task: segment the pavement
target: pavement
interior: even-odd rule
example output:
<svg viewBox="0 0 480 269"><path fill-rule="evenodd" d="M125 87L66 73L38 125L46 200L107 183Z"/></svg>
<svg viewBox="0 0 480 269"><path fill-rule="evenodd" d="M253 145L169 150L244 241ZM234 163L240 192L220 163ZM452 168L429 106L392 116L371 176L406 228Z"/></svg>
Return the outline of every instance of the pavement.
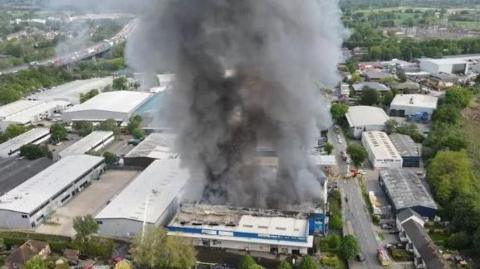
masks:
<svg viewBox="0 0 480 269"><path fill-rule="evenodd" d="M74 236L75 232L73 228L73 219L78 216L83 216L90 215L94 216L102 209L106 206L108 202L129 184L140 172L133 170L108 170L103 174L101 175L100 180L93 181L92 184L66 204L58 209L50 216L49 220L44 223L37 228L36 232L40 233L69 236Z"/></svg>
<svg viewBox="0 0 480 269"><path fill-rule="evenodd" d="M35 160L30 161L25 159L20 159L17 157L10 157L12 158L2 159L0 157L0 195L1 195L11 190L46 168L51 165L53 161L47 158L42 158Z"/></svg>

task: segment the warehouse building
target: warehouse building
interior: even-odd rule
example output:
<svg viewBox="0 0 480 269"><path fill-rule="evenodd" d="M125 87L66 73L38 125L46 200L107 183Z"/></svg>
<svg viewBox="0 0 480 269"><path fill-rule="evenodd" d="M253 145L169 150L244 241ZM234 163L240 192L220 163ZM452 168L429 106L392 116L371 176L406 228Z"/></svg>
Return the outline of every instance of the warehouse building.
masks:
<svg viewBox="0 0 480 269"><path fill-rule="evenodd" d="M395 133L390 135L390 139L402 158L403 160L403 167L420 167L421 153L420 148L414 141L411 137L407 135L399 134Z"/></svg>
<svg viewBox="0 0 480 269"><path fill-rule="evenodd" d="M50 138L50 130L46 128L34 128L7 141L1 144L0 145L0 158L5 158L19 154L21 147L28 144L39 144L46 141Z"/></svg>
<svg viewBox="0 0 480 269"><path fill-rule="evenodd" d="M60 158L63 158L67 156L74 155L81 155L86 153L90 151L97 151L102 149L114 140L114 135L112 131L94 131L88 135L75 143L66 148L59 153Z"/></svg>
<svg viewBox="0 0 480 269"><path fill-rule="evenodd" d="M96 217L97 222L99 225L99 234L118 237L130 237L136 235L141 231L144 224L157 226L167 224L175 214L182 199L187 185L190 178L190 174L187 169L181 168L179 160L156 160L149 166L132 182L107 205Z"/></svg>
<svg viewBox="0 0 480 269"><path fill-rule="evenodd" d="M416 117L423 118L426 120L430 119L432 114L437 109L438 98L433 96L428 95L416 94L397 94L391 103L390 108L390 116L409 117Z"/></svg>
<svg viewBox="0 0 480 269"><path fill-rule="evenodd" d="M21 103L13 104L9 108L5 109L3 113L8 115L4 117L0 120L0 130L5 130L8 126L12 124L16 124L26 126L32 125L41 121L53 118L55 113L60 113L66 109L71 103L64 101L47 101L49 102L28 101L24 102L22 101ZM16 113L10 113L14 111ZM10 111L6 113L5 111Z"/></svg>
<svg viewBox="0 0 480 269"><path fill-rule="evenodd" d="M6 118L10 116L18 113L24 110L28 109L37 105L41 102L38 101L28 100L20 100L4 105L0 107L0 121L2 121Z"/></svg>
<svg viewBox="0 0 480 269"><path fill-rule="evenodd" d="M136 110L150 98L152 94L143 92L127 91L114 91L102 93L92 98L81 104L74 106L63 113L63 117L64 121L69 122L79 121L102 122L108 119L113 119L118 122L126 122L134 114Z"/></svg>
<svg viewBox="0 0 480 269"><path fill-rule="evenodd" d="M83 190L93 180L97 178L103 170L104 166L104 160L100 157L85 155L78 155L65 157L26 181L7 193L0 197L0 227L14 229L28 229L36 226L44 220L55 210L69 201L74 196Z"/></svg>
<svg viewBox="0 0 480 269"><path fill-rule="evenodd" d="M184 204L175 217L166 228L169 236L177 236L193 240L193 244L199 246L258 252L264 252L276 254L307 254L309 249L313 247L313 236L318 215L298 212L286 212L275 210L271 210L225 207L226 206L198 205Z"/></svg>
<svg viewBox="0 0 480 269"><path fill-rule="evenodd" d="M374 168L401 168L403 164L403 160L399 153L394 146L387 134L383 132L377 131L369 131L362 134L362 143L366 150L368 154L369 159L372 164Z"/></svg>
<svg viewBox="0 0 480 269"><path fill-rule="evenodd" d="M420 59L420 67L421 71L429 72L431 74L445 73L450 74L467 74L469 71L469 62L460 56L459 58L450 58L434 59L428 58Z"/></svg>
<svg viewBox="0 0 480 269"><path fill-rule="evenodd" d="M104 77L102 78L94 78L83 80L78 80L66 83L53 88L41 91L39 91L28 97L36 100L47 101L64 101L68 102L72 104L80 104L80 95L85 94L92 90L98 90L100 93L106 86L112 85L113 81L113 77Z"/></svg>
<svg viewBox="0 0 480 269"><path fill-rule="evenodd" d="M124 165L127 166L141 167L144 168L148 166L156 160L174 159L178 158L178 154L173 151L172 148L174 144L175 135L168 133L153 133L148 136L139 144L133 149L124 156Z"/></svg>
<svg viewBox="0 0 480 269"><path fill-rule="evenodd" d="M359 92L364 90L365 89L372 89L378 92L383 92L390 91L390 88L387 86L381 83L377 82L360 82L362 83L357 83L352 85L353 88L355 92Z"/></svg>
<svg viewBox="0 0 480 269"><path fill-rule="evenodd" d="M346 115L347 120L350 128L355 138L360 138L363 132L368 131L380 131L385 129L385 123L389 120L388 116L383 109L377 107L369 106L351 106Z"/></svg>
<svg viewBox="0 0 480 269"><path fill-rule="evenodd" d="M384 169L380 171L379 180L380 185L386 193L395 213L396 214L405 209L409 208L413 210L423 217L428 218L433 218L437 212L438 208L432 197L423 184L421 180L414 171L407 169Z"/></svg>

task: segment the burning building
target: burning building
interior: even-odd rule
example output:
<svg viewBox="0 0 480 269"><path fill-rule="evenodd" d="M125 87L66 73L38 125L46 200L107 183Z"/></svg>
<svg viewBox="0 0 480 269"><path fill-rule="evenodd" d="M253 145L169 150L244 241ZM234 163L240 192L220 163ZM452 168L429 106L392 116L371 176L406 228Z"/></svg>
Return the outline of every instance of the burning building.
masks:
<svg viewBox="0 0 480 269"><path fill-rule="evenodd" d="M150 1L145 13L127 45L127 60L137 71L149 73L172 72L176 77L169 106L169 120L177 135L176 148L185 166L189 168L197 181L202 181L205 186L203 193L205 201L215 204L268 208L285 208L314 199L322 199L322 174L316 170L309 160L309 146L313 137L319 136L319 129L330 125L328 103L318 89L323 86L334 85L338 82L336 67L341 58L341 46L343 33L337 1L245 0L206 0L202 1L182 0ZM257 155L257 148L264 140L270 144L278 159L278 168L271 169L252 161Z"/></svg>

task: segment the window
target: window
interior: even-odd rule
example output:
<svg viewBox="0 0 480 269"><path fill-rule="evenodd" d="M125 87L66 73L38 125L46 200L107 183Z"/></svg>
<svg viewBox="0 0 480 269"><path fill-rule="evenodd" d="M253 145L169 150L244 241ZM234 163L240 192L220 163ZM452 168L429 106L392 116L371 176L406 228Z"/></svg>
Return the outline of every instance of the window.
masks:
<svg viewBox="0 0 480 269"><path fill-rule="evenodd" d="M27 219L28 217L28 215L24 214L23 213L22 218Z"/></svg>

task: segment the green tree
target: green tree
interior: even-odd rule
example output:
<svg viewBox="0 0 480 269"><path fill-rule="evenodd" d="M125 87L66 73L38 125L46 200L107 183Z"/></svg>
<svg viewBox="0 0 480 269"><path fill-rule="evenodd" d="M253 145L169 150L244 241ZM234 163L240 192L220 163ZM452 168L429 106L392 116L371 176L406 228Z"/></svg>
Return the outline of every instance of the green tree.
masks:
<svg viewBox="0 0 480 269"><path fill-rule="evenodd" d="M98 230L98 225L94 218L90 215L88 215L83 217L79 216L74 218L73 221L73 227L76 233L75 238L80 241L81 245L87 242L91 235L95 234Z"/></svg>
<svg viewBox="0 0 480 269"><path fill-rule="evenodd" d="M363 146L360 146L362 145L351 143L353 144L349 144L347 148L347 152L350 156L354 164L357 166L361 165L366 159L367 159L368 155L366 151Z"/></svg>
<svg viewBox="0 0 480 269"><path fill-rule="evenodd" d="M444 103L452 105L460 109L462 109L468 106L472 100L473 98L473 93L468 89L457 86L452 88L448 89L445 94L445 98Z"/></svg>
<svg viewBox="0 0 480 269"><path fill-rule="evenodd" d="M66 129L63 124L55 123L57 124L53 124L50 128L50 132L51 136L50 139L53 143L57 143L67 138L67 133Z"/></svg>
<svg viewBox="0 0 480 269"><path fill-rule="evenodd" d="M467 233L463 231L461 232L455 233L449 236L447 243L448 247L449 247L453 249L462 250L466 249L470 245L471 241L470 235L467 235Z"/></svg>
<svg viewBox="0 0 480 269"><path fill-rule="evenodd" d="M47 147L45 146L38 145L32 144L28 144L23 146L20 148L20 156L22 156L28 159L29 160L33 160L48 156L49 155L49 151Z"/></svg>
<svg viewBox="0 0 480 269"><path fill-rule="evenodd" d="M432 120L435 122L440 122L449 124L453 125L458 124L461 118L461 109L454 105L450 104L445 104L441 106L436 110L435 110L432 116Z"/></svg>
<svg viewBox="0 0 480 269"><path fill-rule="evenodd" d="M4 133L9 139L13 138L21 134L26 132L28 129L24 126L16 124L10 124L6 129Z"/></svg>
<svg viewBox="0 0 480 269"><path fill-rule="evenodd" d="M343 227L343 223L341 215L337 213L333 214L332 214L329 220L329 228L333 230L341 230Z"/></svg>
<svg viewBox="0 0 480 269"><path fill-rule="evenodd" d="M370 89L372 88L365 87L362 91L360 102L360 104L370 106L375 105L379 103L379 95L377 91L374 89Z"/></svg>
<svg viewBox="0 0 480 269"><path fill-rule="evenodd" d="M401 82L405 82L407 81L407 77L405 71L401 70L397 72L397 76L398 78Z"/></svg>
<svg viewBox="0 0 480 269"><path fill-rule="evenodd" d="M349 107L345 104L339 103L333 103L330 110L332 118L336 121L337 121L343 118L348 111Z"/></svg>
<svg viewBox="0 0 480 269"><path fill-rule="evenodd" d="M340 252L342 257L347 260L352 260L359 252L359 245L357 240L355 236L350 235L346 235L342 240L340 247Z"/></svg>
<svg viewBox="0 0 480 269"><path fill-rule="evenodd" d="M113 81L112 88L115 90L128 90L129 86L128 79L124 77L118 77L120 78L115 78Z"/></svg>
<svg viewBox="0 0 480 269"><path fill-rule="evenodd" d="M389 119L385 124L385 130L387 134L391 134L396 132L397 128L399 125L399 124L396 120L392 119Z"/></svg>
<svg viewBox="0 0 480 269"><path fill-rule="evenodd" d="M83 137L89 135L94 129L93 125L91 122L85 121L77 121L73 123L73 129L78 132L79 135Z"/></svg>
<svg viewBox="0 0 480 269"><path fill-rule="evenodd" d="M298 269L318 269L318 265L314 260L312 257L307 255L308 256L304 256L302 260L298 266Z"/></svg>
<svg viewBox="0 0 480 269"><path fill-rule="evenodd" d="M159 227L148 227L146 230L144 235L141 233L134 238L132 245L131 252L135 263L142 268L161 269L189 269L196 263L195 255L195 251L193 247L185 241L181 240L180 238L167 236L165 231Z"/></svg>
<svg viewBox="0 0 480 269"><path fill-rule="evenodd" d="M80 95L80 103L83 103L99 94L99 91L96 89L94 89L84 94L82 92Z"/></svg>
<svg viewBox="0 0 480 269"><path fill-rule="evenodd" d="M459 193L467 193L473 185L473 173L469 158L464 151L457 152L451 151L439 151L437 154L427 167L427 179L434 192L435 196L441 205L446 205Z"/></svg>
<svg viewBox="0 0 480 269"><path fill-rule="evenodd" d="M251 256L247 255L248 256L243 256L238 266L238 269L251 269L256 268L257 264L256 262Z"/></svg>
<svg viewBox="0 0 480 269"><path fill-rule="evenodd" d="M113 119L107 119L107 120L100 123L97 128L98 130L107 131L112 131L117 136L120 130L117 122Z"/></svg>
<svg viewBox="0 0 480 269"><path fill-rule="evenodd" d="M41 257L37 256L34 257L27 261L23 267L23 269L48 269L48 265L47 264Z"/></svg>
<svg viewBox="0 0 480 269"><path fill-rule="evenodd" d="M145 134L144 130L140 128L136 128L135 130L134 128L131 134L135 139L143 140L145 138Z"/></svg>
<svg viewBox="0 0 480 269"><path fill-rule="evenodd" d="M385 92L382 96L382 104L385 106L390 106L391 102L392 102L394 97L392 91L389 91Z"/></svg>
<svg viewBox="0 0 480 269"><path fill-rule="evenodd" d="M293 269L292 265L287 261L286 260L282 260L279 265L278 268L279 269Z"/></svg>
<svg viewBox="0 0 480 269"><path fill-rule="evenodd" d="M335 250L339 248L341 244L341 240L342 240L340 236L336 234L332 234L326 237L326 238L328 246L330 250Z"/></svg>
<svg viewBox="0 0 480 269"><path fill-rule="evenodd" d="M324 149L327 153L328 155L332 154L334 147L331 143L326 143L324 147Z"/></svg>
<svg viewBox="0 0 480 269"><path fill-rule="evenodd" d="M140 128L141 124L143 120L141 116L137 114L130 118L128 123L127 125L127 129L130 134L132 134L133 130Z"/></svg>
<svg viewBox="0 0 480 269"><path fill-rule="evenodd" d="M119 157L116 155L112 153L107 151L108 152L104 152L103 156L105 159L105 163L109 166L111 166L117 164L119 160Z"/></svg>

